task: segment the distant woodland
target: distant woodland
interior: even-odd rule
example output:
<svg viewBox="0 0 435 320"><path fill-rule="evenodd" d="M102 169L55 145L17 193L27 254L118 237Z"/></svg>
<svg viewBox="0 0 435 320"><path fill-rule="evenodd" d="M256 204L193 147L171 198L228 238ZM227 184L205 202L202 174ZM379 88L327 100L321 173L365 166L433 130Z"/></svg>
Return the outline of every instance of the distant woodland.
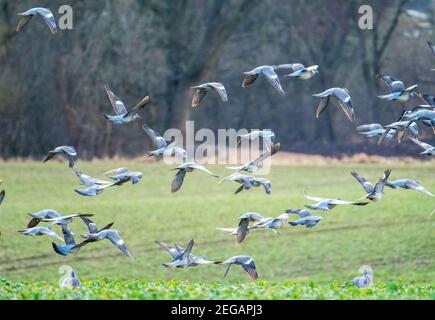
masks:
<svg viewBox="0 0 435 320"><path fill-rule="evenodd" d="M169 128L183 128L186 120L194 120L196 128L271 129L275 131L284 150L308 151L311 147L336 150L337 146L371 146L381 152L375 144L360 136L338 107L331 107L317 120L314 113L319 101L311 95L332 87L347 87L351 93L358 124L373 122L387 124L396 121L403 110L422 103L416 98L405 105L382 101L376 96L388 91L387 87L374 77L378 73L384 73L403 80L407 84L419 84L421 92L435 94L435 60L426 43L427 39L435 42L433 28L423 28L404 12L415 5L432 18L435 7L434 1L384 0L380 1L338 0L176 0L172 1L106 0L98 1L68 0L74 11L73 29L51 34L46 25L35 19L22 32L16 33L17 14L35 5L49 7L58 18L58 8L66 1L22 1L0 0L0 157L38 157L51 148L60 145L74 145L83 158L142 155L150 146L150 141L141 128L143 122L162 133ZM309 65L318 64L320 73L309 82L283 78L281 84L288 95L280 97L266 81L258 81L248 88L241 88L243 73L257 66L297 62ZM102 115L114 112L104 89L106 83L129 107L148 94L152 101L141 114L141 119L128 125L118 126L108 123ZM206 81L220 81L226 86L230 102L223 104L216 95L209 95L197 110L191 107L192 87ZM359 7L365 4L371 5L374 13L374 30L362 30L358 27ZM422 139L434 142L431 132L425 129Z"/></svg>

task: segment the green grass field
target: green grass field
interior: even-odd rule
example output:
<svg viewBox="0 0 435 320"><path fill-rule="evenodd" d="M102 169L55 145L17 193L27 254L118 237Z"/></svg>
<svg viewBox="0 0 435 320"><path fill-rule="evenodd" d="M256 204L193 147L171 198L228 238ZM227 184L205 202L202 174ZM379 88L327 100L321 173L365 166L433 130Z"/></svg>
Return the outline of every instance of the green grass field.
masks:
<svg viewBox="0 0 435 320"><path fill-rule="evenodd" d="M313 229L287 226L276 234L268 230L253 231L242 244L236 245L232 238L214 228L236 226L240 215L251 210L267 216L277 216L287 209L303 207L307 202L303 196L303 190L312 195L356 200L365 193L349 173L352 169L372 180L377 180L387 166L366 164L327 166L275 166L268 177L272 182L272 196L267 196L261 188L232 195L238 185L230 181L217 186L217 179L201 173L189 173L180 192L171 195L170 186L174 172L162 164L112 162L107 161L79 162L76 167L93 176L102 177L102 172L125 165L131 169L144 172L144 177L138 185L129 184L115 189L108 189L101 196L88 198L77 195L72 189L79 187L78 181L65 162L52 161L45 164L34 162L0 162L0 177L3 181L1 188L6 189L6 198L0 209L0 279L0 298L140 298L153 299L166 298L233 299L314 298L377 298L434 299L433 287L435 276L435 215L430 214L435 208L435 199L414 191L386 189L386 194L382 201L363 207L343 206L322 214L324 220ZM24 228L28 220L27 213L49 208L65 213L95 213L93 220L101 226L113 221L135 258L129 260L107 241L91 244L75 254L65 257L55 254L51 246L51 238L22 236L16 232ZM212 265L179 270L167 270L161 264L170 260L169 256L154 244L154 240L184 244L193 238L196 242L193 253L214 260L221 260L239 254L252 255L257 266L260 281L254 285L240 267L234 266L224 280L224 266ZM435 192L435 163L431 161L419 164L393 165L391 179L410 178L418 180L430 191ZM358 270L362 264L373 267L375 288L371 289L341 288L341 284L359 275ZM64 264L71 266L81 279L86 279L79 290L71 291L59 289L57 283L61 275L57 270ZM87 231L84 225L78 220L69 225L77 237ZM222 176L228 173L224 168L209 165L211 170Z"/></svg>

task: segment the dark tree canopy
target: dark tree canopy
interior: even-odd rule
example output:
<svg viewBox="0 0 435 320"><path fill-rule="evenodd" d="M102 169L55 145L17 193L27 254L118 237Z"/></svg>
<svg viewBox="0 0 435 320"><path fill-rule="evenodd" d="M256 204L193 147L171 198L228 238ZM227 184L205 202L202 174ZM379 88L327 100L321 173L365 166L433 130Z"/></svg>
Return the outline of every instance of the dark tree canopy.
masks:
<svg viewBox="0 0 435 320"><path fill-rule="evenodd" d="M419 83L421 92L435 94L435 74L429 70L435 67L435 59L427 47L426 40L435 39L431 29L418 29L418 36L408 36L418 28L403 15L403 9L414 2L403 0L363 1L321 0L242 0L210 1L190 0L162 1L158 0L94 1L75 0L69 2L74 11L74 30L60 30L54 37L43 23L32 22L21 33L16 33L17 13L30 8L34 1L0 0L0 138L0 153L2 157L25 156L39 156L56 145L75 145L84 158L119 155L132 156L144 153L149 142L140 128L142 121L162 132L169 128L183 128L186 120L193 119L197 128L269 128L276 131L286 150L309 144L323 145L365 143L338 108L329 108L319 119L315 119L315 109L319 100L311 96L330 87L347 87L351 93L358 123L373 122L389 123L397 120L404 106L379 100L375 97L386 89L374 77L379 72L393 75L410 84ZM281 80L287 96L277 95L270 86L258 81L248 88L241 88L243 73L259 65L291 63L319 64L320 75L309 81ZM102 115L113 111L104 89L105 83L131 107L145 95L150 95L151 103L145 110L140 121L122 127L110 125ZM207 81L223 82L228 90L229 102L223 105L218 98L209 97L198 109L191 109L192 86ZM374 12L374 30L358 29L358 8L364 4L372 5ZM51 7L56 17L63 1L53 0L38 5ZM428 1L419 1L417 6L431 14L434 5ZM407 107L419 104L419 100L412 100Z"/></svg>

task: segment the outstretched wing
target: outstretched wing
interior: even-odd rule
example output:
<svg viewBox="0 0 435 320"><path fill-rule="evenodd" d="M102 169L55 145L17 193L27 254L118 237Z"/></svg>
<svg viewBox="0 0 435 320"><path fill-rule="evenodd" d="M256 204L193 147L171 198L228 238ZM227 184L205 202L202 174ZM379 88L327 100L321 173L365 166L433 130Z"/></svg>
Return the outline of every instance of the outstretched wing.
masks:
<svg viewBox="0 0 435 320"><path fill-rule="evenodd" d="M43 163L47 162L48 161L54 157L57 153L53 151L49 151L49 152L45 158L43 159Z"/></svg>
<svg viewBox="0 0 435 320"><path fill-rule="evenodd" d="M363 206L368 204L370 202L355 202L347 201L339 199L333 199L329 201L330 204L337 205L350 205Z"/></svg>
<svg viewBox="0 0 435 320"><path fill-rule="evenodd" d="M170 246L163 242L159 241L154 241L155 243L161 247L171 255L174 260L179 258L180 256L178 250Z"/></svg>
<svg viewBox="0 0 435 320"><path fill-rule="evenodd" d="M374 188L375 193L382 193L388 179L391 173L391 169L389 169L385 171L383 176L377 183Z"/></svg>
<svg viewBox="0 0 435 320"><path fill-rule="evenodd" d="M106 237L124 254L128 256L132 256L131 255L126 246L123 239L120 236L117 230L109 230Z"/></svg>
<svg viewBox="0 0 435 320"><path fill-rule="evenodd" d="M105 87L107 94L108 95L114 110L117 115L122 115L127 114L127 110L124 104L120 99L119 97L114 94L111 90L108 85L105 85Z"/></svg>
<svg viewBox="0 0 435 320"><path fill-rule="evenodd" d="M44 8L36 11L39 16L42 17L43 20L47 25L52 33L53 34L55 34L57 32L57 28L56 21L53 14L50 10Z"/></svg>
<svg viewBox="0 0 435 320"><path fill-rule="evenodd" d="M186 248L181 255L180 259L181 258L183 260L188 259L191 254L192 249L193 249L194 242L193 238L192 240L190 240Z"/></svg>
<svg viewBox="0 0 435 320"><path fill-rule="evenodd" d="M383 126L381 124L377 123L373 123L369 124L361 125L357 126L357 130L360 131L370 131L379 130L383 129Z"/></svg>
<svg viewBox="0 0 435 320"><path fill-rule="evenodd" d="M371 183L363 177L358 174L357 172L353 171L352 170L351 174L360 184L363 187L367 194L371 193L372 192L374 188L372 183Z"/></svg>
<svg viewBox="0 0 435 320"><path fill-rule="evenodd" d="M422 148L422 149L427 150L432 148L433 147L429 144L419 141L419 140L412 137L409 137L409 139Z"/></svg>
<svg viewBox="0 0 435 320"><path fill-rule="evenodd" d="M271 194L272 188L270 181L266 180L267 179L257 178L256 181L262 185L264 189L267 194Z"/></svg>
<svg viewBox="0 0 435 320"><path fill-rule="evenodd" d="M309 200L316 201L314 202L319 202L327 200L329 200L329 199L317 197L312 196L308 195L304 192L304 197Z"/></svg>
<svg viewBox="0 0 435 320"><path fill-rule="evenodd" d="M195 91L192 101L192 107L198 107L200 103L204 98L207 93L207 90L200 88L196 88Z"/></svg>
<svg viewBox="0 0 435 320"><path fill-rule="evenodd" d="M79 216L86 225L88 227L89 233L97 233L98 231L96 224L91 220L88 218L84 216Z"/></svg>
<svg viewBox="0 0 435 320"><path fill-rule="evenodd" d="M180 190L180 189L183 184L186 173L186 171L184 170L179 170L176 174L171 186L171 192L174 193Z"/></svg>
<svg viewBox="0 0 435 320"><path fill-rule="evenodd" d="M277 69L288 69L293 71L294 72L298 71L303 70L305 69L304 65L300 63L295 63L291 64L282 64L277 66Z"/></svg>
<svg viewBox="0 0 435 320"><path fill-rule="evenodd" d="M310 211L305 209L289 209L291 210L286 210L286 213L291 214L296 214L300 217L303 218L311 215Z"/></svg>
<svg viewBox="0 0 435 320"><path fill-rule="evenodd" d="M278 76L273 69L269 68L266 68L262 70L262 71L266 78L269 82L276 90L276 91L282 95L285 95L285 93L281 86Z"/></svg>
<svg viewBox="0 0 435 320"><path fill-rule="evenodd" d="M327 108L329 102L330 96L325 96L327 97L322 97L317 108L316 114L316 118L319 118L320 114L324 112L326 110L326 106Z"/></svg>
<svg viewBox="0 0 435 320"><path fill-rule="evenodd" d="M244 190L244 184L242 184L242 185L238 187L234 193L235 194L237 194Z"/></svg>
<svg viewBox="0 0 435 320"><path fill-rule="evenodd" d="M417 97L421 99L424 103L426 103L431 106L435 106L435 97L431 95L425 94L417 93ZM415 109L411 110L414 111L414 110Z"/></svg>
<svg viewBox="0 0 435 320"><path fill-rule="evenodd" d="M32 16L28 15L19 15L18 23L17 26L16 31L18 32L22 30L28 23L32 18Z"/></svg>
<svg viewBox="0 0 435 320"><path fill-rule="evenodd" d="M74 245L76 244L74 238L73 234L72 233L65 224L61 226L62 230L62 231L66 245Z"/></svg>
<svg viewBox="0 0 435 320"><path fill-rule="evenodd" d="M214 174L203 166L195 163L192 163L190 166L195 169L202 171L212 176L217 177L218 177L218 176Z"/></svg>
<svg viewBox="0 0 435 320"><path fill-rule="evenodd" d="M146 132L158 149L159 149L163 148L167 146L167 144L164 138L155 131L146 125L144 124L142 127L145 132Z"/></svg>
<svg viewBox="0 0 435 320"><path fill-rule="evenodd" d="M343 111L352 123L355 119L355 116L354 111L349 93L345 90L343 89L339 89L334 91L334 95L337 99L339 104Z"/></svg>
<svg viewBox="0 0 435 320"><path fill-rule="evenodd" d="M279 151L280 147L280 143L277 143L273 145L270 150L268 150L263 153L256 159L252 162L252 163L257 165L269 157L270 157Z"/></svg>
<svg viewBox="0 0 435 320"><path fill-rule="evenodd" d="M146 96L132 108L127 112L126 116L129 115L137 113L141 110L148 104L150 100L149 96Z"/></svg>
<svg viewBox="0 0 435 320"><path fill-rule="evenodd" d="M249 220L250 219L241 219L238 226L236 236L236 242L239 243L243 242L248 232Z"/></svg>
<svg viewBox="0 0 435 320"><path fill-rule="evenodd" d="M259 74L246 74L242 84L242 87L246 87L250 85L258 78Z"/></svg>
<svg viewBox="0 0 435 320"><path fill-rule="evenodd" d="M409 188L426 194L433 197L434 195L423 187L421 184L416 181L411 180L407 180L406 185Z"/></svg>
<svg viewBox="0 0 435 320"><path fill-rule="evenodd" d="M254 261L251 259L250 263L246 264L242 264L243 269L248 273L252 280L254 280L254 281L258 279L258 275Z"/></svg>
<svg viewBox="0 0 435 320"><path fill-rule="evenodd" d="M223 84L218 82L212 82L208 83L218 94L223 102L228 102L228 98L227 95L226 90Z"/></svg>

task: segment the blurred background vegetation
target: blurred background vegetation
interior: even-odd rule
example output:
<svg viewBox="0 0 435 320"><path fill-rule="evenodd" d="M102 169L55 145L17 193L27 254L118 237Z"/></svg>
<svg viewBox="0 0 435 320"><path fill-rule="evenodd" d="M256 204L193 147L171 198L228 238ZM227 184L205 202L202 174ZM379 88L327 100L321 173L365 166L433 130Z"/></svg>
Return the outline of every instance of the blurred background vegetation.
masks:
<svg viewBox="0 0 435 320"><path fill-rule="evenodd" d="M59 17L57 10L64 0L40 1L20 1L0 0L0 157L39 156L56 145L75 145L82 158L113 156L136 156L144 153L150 143L140 128L142 121L162 132L169 128L183 128L186 119L194 119L196 128L269 128L275 130L285 151L338 153L353 150L378 153L398 151L396 142L380 148L360 137L338 108L331 108L319 119L315 119L315 108L318 100L311 95L333 86L346 87L350 90L359 122L380 122L384 124L396 121L404 107L411 107L421 102L414 100L405 106L380 101L375 96L388 89L373 77L380 72L399 78L407 84L419 83L421 92L434 94L435 74L429 70L435 67L435 60L426 44L426 40L435 41L432 24L435 2L428 0L385 0L381 1L339 0L238 0L216 1L184 0L170 1L108 0L98 1L68 0L74 11L74 29L61 31L52 37L44 23L32 22L22 33L16 33L17 13L37 5L49 7ZM259 65L291 63L320 64L320 74L309 82L282 80L287 96L281 97L274 92L272 87L259 81L249 88L241 89L242 73ZM144 113L141 121L123 127L113 126L104 120L103 114L113 112L104 89L105 83L130 106L147 94L152 98L152 104ZM219 81L225 84L231 102L222 105L218 99L208 98L198 110L190 107L192 92L189 87L207 81ZM366 3L374 9L374 30L358 29L358 8ZM415 18L408 10L417 10L423 17ZM425 140L434 141L427 129Z"/></svg>

